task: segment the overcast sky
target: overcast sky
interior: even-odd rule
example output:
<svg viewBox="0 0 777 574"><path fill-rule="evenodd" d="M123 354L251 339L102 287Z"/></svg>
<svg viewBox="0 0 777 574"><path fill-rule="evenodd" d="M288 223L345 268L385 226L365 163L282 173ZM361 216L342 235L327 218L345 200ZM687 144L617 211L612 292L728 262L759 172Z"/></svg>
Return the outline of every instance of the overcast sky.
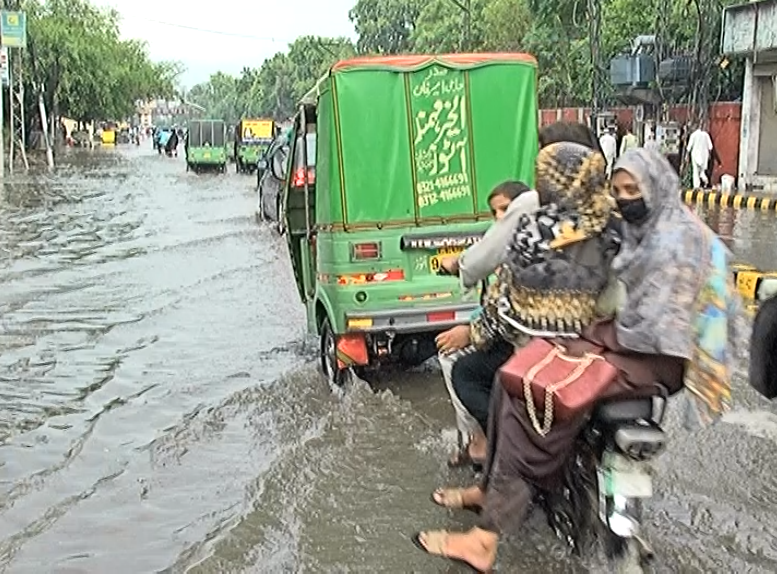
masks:
<svg viewBox="0 0 777 574"><path fill-rule="evenodd" d="M188 87L207 79L212 72L220 71L236 74L245 66L258 67L264 60L279 51L285 51L289 43L300 35L344 36L356 38L347 13L357 0L225 0L207 2L188 0L92 0L93 4L114 7L122 14L122 33L124 37L142 39L148 43L151 57L155 60L179 60L188 68L181 81Z"/></svg>

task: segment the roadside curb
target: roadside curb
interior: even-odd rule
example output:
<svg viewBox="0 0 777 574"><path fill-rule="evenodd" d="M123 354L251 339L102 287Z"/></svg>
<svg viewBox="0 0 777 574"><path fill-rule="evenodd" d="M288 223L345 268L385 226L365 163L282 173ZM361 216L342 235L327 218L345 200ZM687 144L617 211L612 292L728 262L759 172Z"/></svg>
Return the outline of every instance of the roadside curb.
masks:
<svg viewBox="0 0 777 574"><path fill-rule="evenodd" d="M730 207L736 209L742 209L768 211L777 211L777 197L760 196L754 195L726 194L713 190L688 190L682 193L685 204L705 205L711 207L715 206L726 207Z"/></svg>
<svg viewBox="0 0 777 574"><path fill-rule="evenodd" d="M737 289L742 297L747 300L759 302L769 298L777 294L777 271L767 272L761 271L751 266L742 264L733 266L734 281Z"/></svg>

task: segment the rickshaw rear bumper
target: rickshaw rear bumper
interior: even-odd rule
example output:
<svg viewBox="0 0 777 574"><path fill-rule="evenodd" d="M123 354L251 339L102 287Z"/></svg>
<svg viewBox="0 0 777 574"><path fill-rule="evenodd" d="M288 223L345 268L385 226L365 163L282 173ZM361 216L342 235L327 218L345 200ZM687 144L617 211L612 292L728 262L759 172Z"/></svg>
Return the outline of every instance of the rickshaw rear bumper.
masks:
<svg viewBox="0 0 777 574"><path fill-rule="evenodd" d="M432 332L444 331L454 326L468 323L473 313L479 306L475 303L461 303L452 305L438 306L416 306L411 308L358 312L354 311L345 313L345 322L346 332L351 333L359 332L372 334L381 333L393 333L398 334Z"/></svg>

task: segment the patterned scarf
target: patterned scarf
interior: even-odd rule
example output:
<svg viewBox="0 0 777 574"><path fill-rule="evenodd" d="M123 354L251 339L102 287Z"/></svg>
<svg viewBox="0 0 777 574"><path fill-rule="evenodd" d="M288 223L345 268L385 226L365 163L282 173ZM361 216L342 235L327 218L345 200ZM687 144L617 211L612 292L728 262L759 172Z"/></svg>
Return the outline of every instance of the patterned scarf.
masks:
<svg viewBox="0 0 777 574"><path fill-rule="evenodd" d="M561 142L543 148L538 155L536 186L541 206L535 213L522 216L508 250L506 262L497 273L497 282L491 286L483 308L484 313L472 329L473 341L480 348L498 336L519 345L528 336L577 336L584 327L595 319L597 300L607 286L610 265L618 249L619 236L613 221L614 210L606 176L606 161L600 153L575 143Z"/></svg>
<svg viewBox="0 0 777 574"><path fill-rule="evenodd" d="M537 159L537 189L542 207L535 213L522 219L509 247L504 278L509 286L509 309L503 308L514 327L525 332L559 336L579 334L583 327L595 319L596 301L607 285L610 264L618 249L618 236L610 222L614 214L606 173L606 159L599 153L579 144L564 142L542 148Z"/></svg>

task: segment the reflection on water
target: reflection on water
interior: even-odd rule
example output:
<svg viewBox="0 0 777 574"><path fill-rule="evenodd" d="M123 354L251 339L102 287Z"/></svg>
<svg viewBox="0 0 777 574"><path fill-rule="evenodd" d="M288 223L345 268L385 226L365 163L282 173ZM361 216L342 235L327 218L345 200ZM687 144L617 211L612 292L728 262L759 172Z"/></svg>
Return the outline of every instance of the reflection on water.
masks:
<svg viewBox="0 0 777 574"><path fill-rule="evenodd" d="M777 215L773 212L767 212L748 210L736 210L732 208L701 209L696 208L699 215L712 227L734 252L736 263L746 263L763 270L772 270L777 269L777 252L774 248L777 243Z"/></svg>
<svg viewBox="0 0 777 574"><path fill-rule="evenodd" d="M420 527L469 527L472 516L444 512L429 501L430 490L445 482L464 484L472 477L446 468L445 455L454 442L453 417L439 374L432 367L405 374L387 374L373 389L359 381L343 392L331 393L315 370L315 343L304 338L304 314L296 298L282 240L253 222L253 181L249 177L186 174L183 161L159 157L145 144L138 148L74 152L62 157L57 172L4 186L0 207L0 568L12 572L298 572L458 572L463 570L418 552L408 539ZM671 446L657 464L657 495L645 508L649 533L660 555L655 572L777 572L777 480L769 471L777 462L775 409L739 383L737 409L721 424L696 436L688 435L670 416ZM542 515L536 512L523 530L505 545L500 560L502 572L607 572L599 557L573 558L551 534ZM702 214L734 248L738 260L777 269L777 255L773 255L777 216L767 213L726 210Z"/></svg>

